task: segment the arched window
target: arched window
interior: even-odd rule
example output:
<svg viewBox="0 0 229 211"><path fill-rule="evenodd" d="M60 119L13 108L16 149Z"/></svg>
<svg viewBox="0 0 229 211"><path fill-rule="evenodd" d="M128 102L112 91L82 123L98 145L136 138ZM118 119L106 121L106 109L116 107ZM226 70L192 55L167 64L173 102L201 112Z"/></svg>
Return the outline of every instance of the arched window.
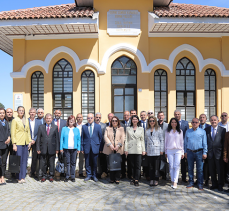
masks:
<svg viewBox="0 0 229 211"><path fill-rule="evenodd" d="M84 122L87 122L87 116L90 112L91 113L95 114L95 76L92 70L87 70L82 73L81 80L82 88L81 86L82 93L81 97L82 107L82 113Z"/></svg>
<svg viewBox="0 0 229 211"><path fill-rule="evenodd" d="M205 72L205 106L205 113L209 119L211 115L216 115L216 75L215 71L211 69L207 69Z"/></svg>
<svg viewBox="0 0 229 211"><path fill-rule="evenodd" d="M112 111L121 121L123 118L124 111L128 110L129 111L133 109L137 110L137 67L134 61L126 56L122 56L115 60L111 67L112 75Z"/></svg>
<svg viewBox="0 0 229 211"><path fill-rule="evenodd" d="M177 63L176 70L176 105L177 109L181 111L182 119L184 119L190 122L191 122L194 117L195 117L196 105L195 98L196 100L195 92L196 88L195 83L195 68L192 62L187 58L183 58Z"/></svg>
<svg viewBox="0 0 229 211"><path fill-rule="evenodd" d="M37 71L33 73L31 77L31 91L32 107L36 108L43 108L44 110L44 76L42 72L41 71Z"/></svg>
<svg viewBox="0 0 229 211"><path fill-rule="evenodd" d="M62 59L56 63L53 70L53 110L54 112L57 108L58 109L62 111L62 118L67 120L68 116L69 116L73 114L73 93L72 95L73 89L73 85L72 81L73 76L73 72L71 64L66 60Z"/></svg>
<svg viewBox="0 0 229 211"><path fill-rule="evenodd" d="M155 114L156 116L159 111L163 111L165 116L165 119L163 120L167 121L167 72L161 69L159 70L157 70L154 75L154 97L155 101L154 102Z"/></svg>

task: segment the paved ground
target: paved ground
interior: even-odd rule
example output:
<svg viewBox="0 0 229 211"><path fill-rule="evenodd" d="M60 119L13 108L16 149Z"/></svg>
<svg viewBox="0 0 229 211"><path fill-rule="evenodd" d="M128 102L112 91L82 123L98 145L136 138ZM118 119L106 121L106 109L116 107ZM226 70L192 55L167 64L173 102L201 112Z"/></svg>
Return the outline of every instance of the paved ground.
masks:
<svg viewBox="0 0 229 211"><path fill-rule="evenodd" d="M27 184L19 184L14 180L12 180L7 172L7 185L0 187L1 200L0 201L0 210L85 210L166 210L229 210L229 194L208 190L200 191L196 188L186 189L185 185L181 183L176 190L171 189L169 183L162 180L157 187L149 187L148 182L144 178L141 182L139 187L131 186L128 179L121 181L119 185L109 184L109 179L107 178L101 179L97 184L93 181L85 182L81 179L77 178L75 183L70 182L56 181L52 183L48 181L42 183L28 176L26 178Z"/></svg>

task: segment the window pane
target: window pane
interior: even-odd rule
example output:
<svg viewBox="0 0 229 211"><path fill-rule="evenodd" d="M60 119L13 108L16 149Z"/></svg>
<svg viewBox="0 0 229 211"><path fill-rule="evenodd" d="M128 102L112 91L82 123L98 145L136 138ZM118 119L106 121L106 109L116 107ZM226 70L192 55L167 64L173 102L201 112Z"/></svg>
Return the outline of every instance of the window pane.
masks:
<svg viewBox="0 0 229 211"><path fill-rule="evenodd" d="M195 108L191 107L190 109L190 107L186 107L186 121L187 121L191 122L192 120L195 116Z"/></svg>
<svg viewBox="0 0 229 211"><path fill-rule="evenodd" d="M215 106L216 105L215 98L215 91L210 91L210 106Z"/></svg>
<svg viewBox="0 0 229 211"><path fill-rule="evenodd" d="M184 93L180 92L182 93L178 92L177 95L177 106L183 106L184 104Z"/></svg>
<svg viewBox="0 0 229 211"><path fill-rule="evenodd" d="M194 93L187 93L187 106L194 106Z"/></svg>
<svg viewBox="0 0 229 211"><path fill-rule="evenodd" d="M136 84L136 76L112 76L112 84Z"/></svg>
<svg viewBox="0 0 229 211"><path fill-rule="evenodd" d="M166 79L167 81L167 76L161 76L161 91L167 91L167 86Z"/></svg>
<svg viewBox="0 0 229 211"><path fill-rule="evenodd" d="M134 95L134 88L125 88L125 95Z"/></svg>
<svg viewBox="0 0 229 211"><path fill-rule="evenodd" d="M210 101L209 96L209 91L205 91L205 106L209 106L209 99Z"/></svg>
<svg viewBox="0 0 229 211"><path fill-rule="evenodd" d="M185 76L177 76L176 79L176 90L185 90Z"/></svg>
<svg viewBox="0 0 229 211"><path fill-rule="evenodd" d="M215 90L216 89L215 82L215 76L210 76L210 88L211 90Z"/></svg>
<svg viewBox="0 0 229 211"><path fill-rule="evenodd" d="M120 89L114 89L114 95L123 95L123 89L122 88Z"/></svg>
<svg viewBox="0 0 229 211"><path fill-rule="evenodd" d="M167 105L167 93L165 92L161 92L161 105L162 107L166 107Z"/></svg>
<svg viewBox="0 0 229 211"><path fill-rule="evenodd" d="M216 108L214 107L210 107L210 112L209 117L213 115L216 115Z"/></svg>
<svg viewBox="0 0 229 211"><path fill-rule="evenodd" d="M125 96L125 110L131 111L130 110L134 109L134 96Z"/></svg>
<svg viewBox="0 0 229 211"><path fill-rule="evenodd" d="M160 92L155 92L155 100L154 98L155 102L155 107L160 107Z"/></svg>
<svg viewBox="0 0 229 211"><path fill-rule="evenodd" d="M118 68L116 69L123 68L122 64L117 60L113 63L112 68Z"/></svg>
<svg viewBox="0 0 229 211"><path fill-rule="evenodd" d="M186 90L190 90L194 91L195 89L195 77L193 76L186 76Z"/></svg>
<svg viewBox="0 0 229 211"><path fill-rule="evenodd" d="M155 76L155 91L160 91L160 76Z"/></svg>
<svg viewBox="0 0 229 211"><path fill-rule="evenodd" d="M120 120L124 118L123 117L124 113L114 113L114 115L118 117Z"/></svg>
<svg viewBox="0 0 229 211"><path fill-rule="evenodd" d="M124 97L122 96L115 96L114 99L114 112L124 112L123 109Z"/></svg>
<svg viewBox="0 0 229 211"><path fill-rule="evenodd" d="M205 90L209 90L209 76L205 76Z"/></svg>

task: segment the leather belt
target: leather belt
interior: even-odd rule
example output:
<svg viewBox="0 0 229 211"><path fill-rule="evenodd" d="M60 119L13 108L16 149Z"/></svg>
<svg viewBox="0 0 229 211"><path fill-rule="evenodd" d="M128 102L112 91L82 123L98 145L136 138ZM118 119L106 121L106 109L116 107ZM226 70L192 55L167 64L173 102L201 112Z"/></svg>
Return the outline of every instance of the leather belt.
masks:
<svg viewBox="0 0 229 211"><path fill-rule="evenodd" d="M187 149L187 150L192 152L195 153L203 150L204 149L193 150Z"/></svg>

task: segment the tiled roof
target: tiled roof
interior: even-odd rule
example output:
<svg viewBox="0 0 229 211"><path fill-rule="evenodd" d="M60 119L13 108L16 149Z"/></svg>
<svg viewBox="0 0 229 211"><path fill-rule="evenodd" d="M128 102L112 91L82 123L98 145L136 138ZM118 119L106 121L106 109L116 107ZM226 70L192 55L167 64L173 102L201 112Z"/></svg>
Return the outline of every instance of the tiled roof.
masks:
<svg viewBox="0 0 229 211"><path fill-rule="evenodd" d="M155 7L154 13L158 16L161 17L217 17L221 18L225 17L228 18L229 16L229 8L223 8L212 6L195 5L191 4L171 3L169 7Z"/></svg>
<svg viewBox="0 0 229 211"><path fill-rule="evenodd" d="M93 9L89 7L88 8L84 7L77 7L74 3L72 4L67 4L51 6L42 7L38 7L26 9L13 10L0 12L0 20L8 20L27 19L37 19L58 18L75 18L92 17L94 13Z"/></svg>

